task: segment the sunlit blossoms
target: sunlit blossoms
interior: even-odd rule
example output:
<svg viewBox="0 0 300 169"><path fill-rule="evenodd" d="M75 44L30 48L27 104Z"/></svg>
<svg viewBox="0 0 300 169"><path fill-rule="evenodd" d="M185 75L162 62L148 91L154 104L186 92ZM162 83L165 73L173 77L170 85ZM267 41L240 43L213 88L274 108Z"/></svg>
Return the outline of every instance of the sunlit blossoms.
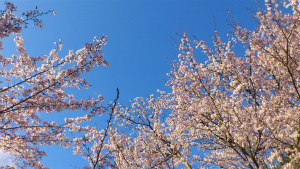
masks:
<svg viewBox="0 0 300 169"><path fill-rule="evenodd" d="M148 99L138 98L128 107L120 106L110 127L109 138L104 146L108 151L99 154L98 167L109 166L113 168L204 168L208 167L235 168L300 168L300 109L299 105L300 93L300 47L299 43L300 35L300 6L299 1L287 0L280 3L275 0L266 0L264 8L255 13L258 24L254 31L243 28L233 20L232 25L233 31L226 42L222 41L216 30L213 39L215 48L209 48L203 41L193 40L183 33L177 61L172 62L173 69L169 72L170 80L166 83L173 91L169 93L160 92L159 97L152 96ZM198 63L194 52L199 48L209 59L204 63ZM244 55L238 55L234 49L234 45L239 42L244 45ZM93 157L86 155L88 159L97 160L94 153ZM94 162L91 167L96 168Z"/></svg>
<svg viewBox="0 0 300 169"><path fill-rule="evenodd" d="M167 74L170 78L166 85L170 87L170 92L158 91L158 95L150 95L147 99L138 97L127 106L118 104L119 90L117 89L116 99L107 106L103 106L104 100L100 94L97 99L91 97L87 100L77 100L74 95L66 92L66 88L87 88L89 83L82 75L97 66L108 66L101 51L102 47L107 42L107 37L94 38L93 43L85 43L83 48L76 51L70 50L66 57L58 56L63 45L61 40L55 44L56 48L39 57L30 56L24 46L21 30L33 21L35 26L42 28L41 15L55 11L41 13L38 9L24 12L21 18L13 14L17 8L11 3L6 3L6 9L0 12L0 38L14 37L17 53L9 57L0 55L0 128L0 150L11 153L14 165L9 167L14 168L27 167L46 168L40 161L47 153L39 149L41 145L59 145L65 148L73 147L73 154L82 155L90 165L84 169L115 168L196 168L248 168L252 169L277 168L300 168L300 42L300 2L295 0L265 0L265 7L261 7L254 15L257 25L255 30L250 30L241 26L234 20L228 23L233 27L224 43L216 29L213 36L214 48L209 47L204 41L189 37L184 33L180 34L181 42L178 47L179 52L177 60L171 63L173 69ZM62 125L41 118L40 114L44 113L62 112L66 110L79 110L86 113L79 117L65 118ZM106 127L100 128L89 122L104 115ZM209 59L203 63L197 62L196 49ZM237 43L242 43L243 48L234 48Z"/></svg>
<svg viewBox="0 0 300 169"><path fill-rule="evenodd" d="M104 34L100 39L94 38L93 43L86 43L83 48L75 52L72 49L66 57L59 57L58 51L62 49L62 42L54 43L58 46L50 51L49 55L36 57L30 56L24 46L24 42L20 33L23 27L27 27L28 22L34 22L34 25L42 28L42 21L37 17L50 12L56 14L54 10L43 13L37 10L23 12L23 17L17 17L13 12L17 9L11 2L5 2L6 9L0 11L0 39L13 36L16 46L17 53L10 57L0 54L0 77L0 139L0 150L11 154L13 158L13 165L9 168L29 167L44 168L40 161L47 153L39 149L38 145L48 145L55 144L67 147L72 144L77 144L78 138L70 138L64 133L67 131L76 131L74 123L79 124L105 112L102 105L103 99L100 95L97 99L91 98L87 100L76 100L73 95L65 92L65 88L77 88L88 87L89 83L82 77L83 73L91 70L96 66L108 66L108 63L104 60L101 51L102 46L106 43L107 38ZM72 119L66 119L65 123L59 124L41 118L40 113L47 113L60 112L66 110L79 110L86 111L86 115Z"/></svg>

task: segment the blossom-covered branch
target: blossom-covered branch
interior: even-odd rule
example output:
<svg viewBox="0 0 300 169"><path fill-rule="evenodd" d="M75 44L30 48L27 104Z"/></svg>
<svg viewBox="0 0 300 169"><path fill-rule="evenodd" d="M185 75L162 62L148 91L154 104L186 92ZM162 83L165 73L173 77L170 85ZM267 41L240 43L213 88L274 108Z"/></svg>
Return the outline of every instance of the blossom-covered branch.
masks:
<svg viewBox="0 0 300 169"><path fill-rule="evenodd" d="M57 47L51 51L49 55L34 57L29 55L25 49L21 34L22 26L26 28L29 22L34 22L34 25L42 28L42 21L37 17L52 12L56 15L55 11L41 12L37 9L24 12L21 18L12 13L18 8L9 2L5 2L6 9L0 11L0 39L5 38L12 35L15 36L16 49L18 53L8 57L0 54L0 76L2 77L0 81L0 150L5 152L9 152L13 157L14 165L9 167L27 167L45 168L41 162L42 157L47 153L39 149L39 145L45 145L58 144L67 147L77 141L70 139L65 132L72 129L72 124L88 120L96 115L101 116L106 111L102 103L104 100L101 95L96 99L90 97L88 100L76 100L73 95L65 92L65 89L70 87L80 89L84 87L88 88L89 84L82 76L85 72L88 72L96 66L108 66L108 63L103 59L102 46L107 42L107 38L104 34L100 39L94 38L93 43L85 43L83 48L75 52L71 49L68 55L62 58L58 56L59 50L61 50L63 45L61 40L56 43ZM82 110L88 112L82 117L78 117L72 120L70 119L63 124L58 124L41 118L40 113L46 113L60 112L64 110Z"/></svg>

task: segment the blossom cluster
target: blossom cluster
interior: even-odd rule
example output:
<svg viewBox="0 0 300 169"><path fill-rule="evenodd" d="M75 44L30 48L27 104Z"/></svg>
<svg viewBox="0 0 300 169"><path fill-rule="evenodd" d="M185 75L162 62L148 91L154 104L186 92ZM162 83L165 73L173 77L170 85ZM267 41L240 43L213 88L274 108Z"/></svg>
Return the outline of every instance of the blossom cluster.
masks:
<svg viewBox="0 0 300 169"><path fill-rule="evenodd" d="M232 25L232 32L224 43L216 30L213 36L214 48L208 47L204 41L192 40L184 32L181 36L178 59L171 64L173 68L168 74L170 78L166 85L172 90L169 94L159 91L159 97L150 96L148 99L136 98L132 105L127 107L119 106L118 111L114 113L114 120L110 123L109 136L106 142L101 144L107 151L94 151L83 154L91 163L92 168L107 166L114 168L178 168L183 165L189 169L195 167L204 168L217 166L221 168L299 168L300 162L300 108L299 104L300 96L300 11L300 3L296 0L284 0L281 4L275 0L265 0L265 8L255 13L258 24L255 30L243 29L234 19ZM202 51L209 59L204 63L198 63L197 58L194 54L197 49ZM244 56L240 56L235 50L236 43L243 43ZM99 146L99 141L95 141L93 145ZM86 143L83 149L88 150Z"/></svg>
<svg viewBox="0 0 300 169"><path fill-rule="evenodd" d="M59 57L59 50L61 50L63 45L61 40L56 44L56 48L50 51L49 55L35 57L28 54L24 46L24 41L21 35L22 28L26 28L29 22L34 22L34 25L42 28L42 21L39 16L52 12L56 15L55 11L41 12L37 9L24 12L21 17L17 17L14 13L18 7L9 2L6 2L6 10L0 10L0 40L13 35L18 54L13 54L10 58L0 54L0 122L0 151L8 152L12 155L14 165L9 168L29 167L46 168L41 162L42 157L46 156L46 152L40 149L40 145L50 145L55 144L67 147L72 144L76 143L76 139L70 139L66 132L70 131L76 131L76 124L89 120L94 116L105 112L102 104L104 99L100 96L96 99L91 97L86 100L76 100L73 95L65 92L66 88L72 87L81 89L83 87L88 88L89 83L82 75L97 66L108 66L108 64L103 58L104 56L101 50L103 45L106 44L107 38L104 34L99 40L95 37L93 43L86 43L83 48L75 52L71 49L66 57ZM58 124L41 118L40 113L48 113L61 112L65 110L81 110L86 112L85 116L67 120L62 124ZM8 168L10 166L1 166Z"/></svg>

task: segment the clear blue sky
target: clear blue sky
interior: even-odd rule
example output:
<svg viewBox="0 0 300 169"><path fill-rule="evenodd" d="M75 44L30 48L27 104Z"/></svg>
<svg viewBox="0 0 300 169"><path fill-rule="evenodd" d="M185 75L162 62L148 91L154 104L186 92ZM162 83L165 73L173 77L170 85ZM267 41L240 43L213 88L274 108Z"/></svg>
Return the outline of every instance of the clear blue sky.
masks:
<svg viewBox="0 0 300 169"><path fill-rule="evenodd" d="M173 60L178 54L177 50L171 36L180 43L180 39L175 33L180 33L180 29L187 32L190 37L195 36L199 39L206 40L208 44L212 44L210 35L214 33L214 25L213 16L215 16L217 28L224 40L230 28L225 21L225 19L231 19L226 10L229 10L232 15L236 15L238 21L241 21L241 25L247 27L254 28L255 22L251 17L252 13L245 8L247 7L258 10L254 0L117 0L24 0L20 1L15 0L14 2L18 7L18 12L24 11L38 7L39 11L56 10L58 15L54 16L51 14L41 17L44 23L44 29L39 29L34 27L30 27L22 32L26 49L30 55L35 56L49 54L50 50L55 47L52 43L62 38L64 45L63 49L60 54L61 57L65 56L70 49L76 50L82 48L85 42L91 42L94 36L101 37L102 34L106 34L109 39L107 45L103 47L103 52L105 57L110 64L108 67L95 68L85 76L92 85L89 90L85 90L75 93L76 98L88 98L88 96L95 96L101 93L105 97L107 101L112 101L116 96L116 88L120 88L120 97L119 102L125 105L136 97L146 97L156 92L157 89L168 90L163 79L168 80L166 73L171 69L168 58ZM57 147L47 148L45 147L48 152L48 157L45 157L43 161L46 166L55 169L64 169L71 168L70 164L81 168L88 163L79 156L73 156L72 151ZM11 48L13 40L11 38L4 41L5 43L3 53L9 56L15 48ZM199 62L206 60L206 55L198 55ZM63 113L56 118L65 116ZM103 122L100 118L99 123Z"/></svg>

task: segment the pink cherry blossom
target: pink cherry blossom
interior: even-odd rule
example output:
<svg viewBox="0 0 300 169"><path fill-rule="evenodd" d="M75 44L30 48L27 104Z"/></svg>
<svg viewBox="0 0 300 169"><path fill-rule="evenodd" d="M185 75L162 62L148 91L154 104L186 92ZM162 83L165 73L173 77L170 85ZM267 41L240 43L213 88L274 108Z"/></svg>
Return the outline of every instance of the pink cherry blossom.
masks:
<svg viewBox="0 0 300 169"><path fill-rule="evenodd" d="M178 48L178 59L172 63L172 70L168 73L169 81L165 84L170 87L171 92L158 91L158 96L150 95L147 99L138 97L128 106L118 105L119 92L118 88L116 99L107 106L103 106L104 99L100 94L97 99L91 97L86 100L76 100L74 95L64 92L69 87L81 89L90 85L82 75L97 66L109 66L101 50L108 40L105 34L100 38L95 37L92 43L85 43L83 48L76 51L70 50L67 56L61 58L58 51L63 48L62 39L55 43L56 47L46 55L34 58L25 49L21 31L31 22L42 29L42 21L39 16L56 11L40 12L39 10L25 11L20 18L14 14L17 8L10 2L6 2L6 9L0 12L0 39L14 36L18 54L7 57L0 55L1 74L0 97L0 149L11 154L14 160L15 166L0 166L4 168L17 168L26 167L47 168L40 161L47 154L37 145L60 145L65 148L73 147L73 153L82 155L89 163L85 168L179 168L183 166L188 169L209 167L232 168L299 168L300 160L300 109L299 105L300 95L300 47L299 43L300 33L300 3L295 0L265 0L265 8L255 13L258 24L255 30L244 29L233 19L232 24L232 31L224 42L215 30L213 37L213 48L200 40L191 38L185 33L181 33L181 43ZM65 123L61 124L43 119L38 114L42 112L51 113L64 111L65 110L82 110L86 112L83 116L65 119ZM101 129L85 123L102 117L105 113L108 116L105 129ZM207 56L207 61L201 64L197 61L196 50L201 50L203 55ZM241 57L234 48L236 43L243 43L245 52ZM68 133L74 134L69 138Z"/></svg>
<svg viewBox="0 0 300 169"><path fill-rule="evenodd" d="M83 142L82 147L78 149L76 153L81 154L89 161L92 168L102 168L106 166L113 168L179 168L180 165L190 169L196 166L200 168L210 167L233 168L273 168L277 167L286 168L299 168L300 160L300 111L299 107L300 93L300 74L299 70L300 58L299 52L300 3L295 0L285 0L281 2L274 0L265 0L266 9L261 9L255 14L258 24L255 30L249 30L238 25L236 21L232 21L232 32L228 36L228 40L222 41L216 30L213 37L214 48L210 48L204 41L194 40L188 37L186 33L181 34L181 42L179 50L178 60L173 62L172 69L168 74L170 79L166 84L172 89L170 93L159 92L158 98L151 95L148 99L136 98L130 107L118 106L117 112L112 105L113 117L110 117L107 130L99 130L93 129L88 131L86 137L93 144L89 146ZM198 48L209 59L204 63L197 63L198 56L193 55ZM240 56L235 52L234 45L239 42L244 45L245 54Z"/></svg>
<svg viewBox="0 0 300 169"><path fill-rule="evenodd" d="M95 99L91 97L87 100L76 100L73 95L66 93L65 89L71 87L75 88L88 87L89 83L81 76L88 70L92 69L96 66L108 66L101 51L103 45L106 44L107 38L104 34L99 40L95 37L93 43L88 43L81 49L75 52L71 49L68 56L62 57L58 55L58 50L62 50L62 40L60 39L55 48L47 55L36 57L30 56L24 46L24 41L21 35L22 28L27 26L31 21L36 26L42 28L42 21L37 17L52 12L56 15L56 11L41 12L38 10L27 11L22 14L22 17L17 17L14 13L17 8L11 2L6 2L6 9L0 11L0 40L13 35L18 53L9 57L0 55L0 74L1 78L0 95L0 151L7 152L13 157L14 166L0 166L3 168L22 168L26 167L47 168L39 161L48 154L40 149L38 145L60 145L66 148L70 146L82 143L83 138L69 138L66 133L70 130L78 132L81 128L77 126L83 121L87 121L106 112L102 104L103 100L102 96ZM66 110L78 110L80 109L87 112L84 116L73 119L66 119L65 124L58 124L55 122L41 119L40 112L52 113L59 112ZM1 42L0 46L2 50L3 41Z"/></svg>

